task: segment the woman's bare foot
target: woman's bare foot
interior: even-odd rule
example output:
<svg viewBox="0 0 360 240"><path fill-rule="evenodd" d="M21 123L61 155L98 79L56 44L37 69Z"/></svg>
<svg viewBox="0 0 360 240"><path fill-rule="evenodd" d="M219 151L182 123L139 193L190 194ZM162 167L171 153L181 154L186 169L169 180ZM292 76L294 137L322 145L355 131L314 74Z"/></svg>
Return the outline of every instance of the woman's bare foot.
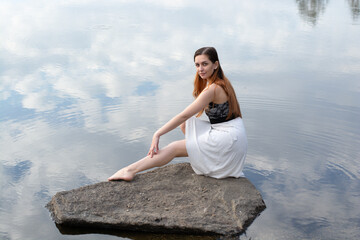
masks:
<svg viewBox="0 0 360 240"><path fill-rule="evenodd" d="M134 178L135 174L136 173L133 173L126 168L122 168L124 169L121 169L114 174L110 177L109 176L108 181L121 180L130 181Z"/></svg>

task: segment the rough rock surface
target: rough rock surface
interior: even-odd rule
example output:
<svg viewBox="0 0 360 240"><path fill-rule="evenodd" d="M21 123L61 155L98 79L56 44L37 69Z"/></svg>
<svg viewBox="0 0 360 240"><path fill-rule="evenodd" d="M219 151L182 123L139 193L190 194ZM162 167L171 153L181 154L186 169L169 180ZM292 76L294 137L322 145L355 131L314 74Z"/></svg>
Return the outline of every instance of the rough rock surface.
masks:
<svg viewBox="0 0 360 240"><path fill-rule="evenodd" d="M188 163L179 163L170 165L138 175L130 182L121 181L111 182L103 182L68 191L58 192L46 206L51 211L54 221L59 225L118 229L128 231L181 233L190 234L211 234L232 236L241 234L266 207L261 195L253 185L245 178L237 178L216 179L195 174Z"/></svg>

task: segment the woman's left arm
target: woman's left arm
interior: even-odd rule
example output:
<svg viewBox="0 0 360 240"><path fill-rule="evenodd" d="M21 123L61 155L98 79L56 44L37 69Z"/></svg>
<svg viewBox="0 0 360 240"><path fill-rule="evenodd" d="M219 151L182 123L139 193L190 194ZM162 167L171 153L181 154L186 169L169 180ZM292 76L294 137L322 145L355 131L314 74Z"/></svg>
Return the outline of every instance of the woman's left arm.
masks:
<svg viewBox="0 0 360 240"><path fill-rule="evenodd" d="M207 106L213 100L215 92L215 84L211 84L208 88L204 89L198 97L187 107L180 113L174 117L154 133L153 140L148 154L152 157L155 152L156 155L156 153L159 149L158 145L160 136L161 136L170 131L174 129L191 117L199 112Z"/></svg>

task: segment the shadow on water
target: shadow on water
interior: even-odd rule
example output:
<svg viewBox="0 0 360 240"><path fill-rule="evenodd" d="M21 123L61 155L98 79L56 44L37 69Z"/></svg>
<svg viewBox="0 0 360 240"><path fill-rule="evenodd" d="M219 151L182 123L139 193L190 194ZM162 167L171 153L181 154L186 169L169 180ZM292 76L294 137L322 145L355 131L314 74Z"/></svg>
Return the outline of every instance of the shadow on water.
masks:
<svg viewBox="0 0 360 240"><path fill-rule="evenodd" d="M312 26L318 25L317 24L319 19L322 14L324 14L326 8L329 2L329 0L296 0L297 5L300 17L306 22ZM347 1L349 5L352 17L352 18L354 22L358 20L360 15L360 0L347 0Z"/></svg>
<svg viewBox="0 0 360 240"><path fill-rule="evenodd" d="M155 240L153 239L162 240L226 240L232 240L239 239L239 236L231 237L216 236L196 235L173 234L157 233L142 233L136 232L124 231L113 229L88 228L87 228L56 225L61 234L66 235L74 235L97 234L102 234L115 236L135 240Z"/></svg>
<svg viewBox="0 0 360 240"><path fill-rule="evenodd" d="M303 20L313 26L315 26L317 23L321 14L325 12L326 5L328 4L329 0L296 0L296 2L298 6L299 13Z"/></svg>
<svg viewBox="0 0 360 240"><path fill-rule="evenodd" d="M353 20L354 21L358 20L360 15L360 0L348 0L349 5L350 3L351 12Z"/></svg>

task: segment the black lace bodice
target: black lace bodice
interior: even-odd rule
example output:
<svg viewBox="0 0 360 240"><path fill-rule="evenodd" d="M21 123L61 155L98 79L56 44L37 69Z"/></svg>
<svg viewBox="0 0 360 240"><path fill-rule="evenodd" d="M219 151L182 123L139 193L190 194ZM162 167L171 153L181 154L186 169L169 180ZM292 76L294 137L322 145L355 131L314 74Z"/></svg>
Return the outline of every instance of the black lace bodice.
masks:
<svg viewBox="0 0 360 240"><path fill-rule="evenodd" d="M211 124L214 124L228 121L234 119L234 117L233 116L228 119L226 119L229 112L229 105L228 100L227 102L220 104L212 103L214 102L209 103L209 106L205 110L206 115L208 116Z"/></svg>

